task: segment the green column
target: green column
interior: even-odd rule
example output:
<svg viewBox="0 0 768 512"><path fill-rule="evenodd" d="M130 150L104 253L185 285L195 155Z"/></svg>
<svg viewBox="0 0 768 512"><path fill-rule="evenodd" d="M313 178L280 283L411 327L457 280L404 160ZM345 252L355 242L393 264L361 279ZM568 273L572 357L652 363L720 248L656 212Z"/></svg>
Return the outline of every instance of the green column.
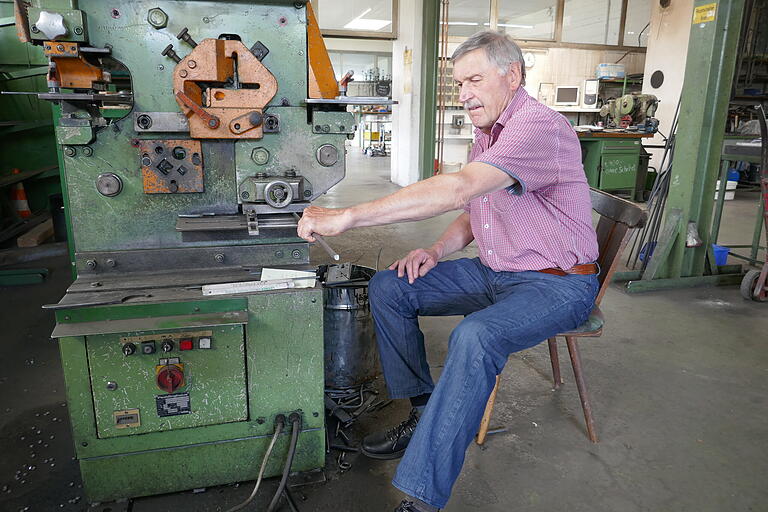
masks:
<svg viewBox="0 0 768 512"><path fill-rule="evenodd" d="M686 277L703 275L713 208L715 184L718 172L736 57L736 52L745 0L723 0L716 3L709 0L695 0L689 43L672 178L666 212L676 209L681 209L683 222L668 258L660 270L658 277ZM689 220L697 223L699 233L705 243L699 248L685 248L685 231Z"/></svg>
<svg viewBox="0 0 768 512"><path fill-rule="evenodd" d="M426 179L433 175L435 152L437 73L438 63L438 44L440 0L423 0L423 18L421 77L421 92L420 115L419 144L419 158L422 179Z"/></svg>

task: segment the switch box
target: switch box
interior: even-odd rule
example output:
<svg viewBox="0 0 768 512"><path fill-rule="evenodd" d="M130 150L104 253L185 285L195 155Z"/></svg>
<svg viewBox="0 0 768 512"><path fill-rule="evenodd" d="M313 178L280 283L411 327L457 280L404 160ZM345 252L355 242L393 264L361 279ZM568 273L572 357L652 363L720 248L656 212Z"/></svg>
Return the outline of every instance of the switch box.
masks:
<svg viewBox="0 0 768 512"><path fill-rule="evenodd" d="M125 333L90 335L85 337L92 382L93 402L98 437L102 439L244 421L248 419L245 368L244 332L242 324L210 327L205 331L168 330ZM135 343L139 349L136 354L148 354L157 351L158 357L125 357L121 351L128 340ZM182 359L159 351L162 343L172 339L178 348L184 350ZM217 338L217 351L191 350L201 337L211 339ZM142 410L140 425L132 421L128 414L115 417L115 411ZM113 393L100 384L108 380L120 382L123 393ZM157 410L162 410L165 416L159 416Z"/></svg>

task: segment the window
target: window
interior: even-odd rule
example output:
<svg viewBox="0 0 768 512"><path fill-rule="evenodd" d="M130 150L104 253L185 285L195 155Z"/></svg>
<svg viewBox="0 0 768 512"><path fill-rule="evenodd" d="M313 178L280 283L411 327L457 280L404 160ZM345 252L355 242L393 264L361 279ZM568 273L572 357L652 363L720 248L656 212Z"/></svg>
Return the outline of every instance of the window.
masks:
<svg viewBox="0 0 768 512"><path fill-rule="evenodd" d="M557 0L534 0L523 2L516 0L498 0L498 19L497 26L498 30L505 32L515 39L554 40L555 32L555 23L557 8Z"/></svg>
<svg viewBox="0 0 768 512"><path fill-rule="evenodd" d="M582 47L586 45L606 47L646 48L652 0L450 0L448 28L449 41L459 42L478 31L493 27L517 40L526 40L526 46L539 47ZM622 19L623 6L626 5L626 13Z"/></svg>
<svg viewBox="0 0 768 512"><path fill-rule="evenodd" d="M448 18L448 36L454 36L467 37L479 31L490 28L490 0L454 0L449 3Z"/></svg>
<svg viewBox="0 0 768 512"><path fill-rule="evenodd" d="M365 81L391 79L391 54L376 53L346 52L330 50L329 55L338 81L350 70L354 71L353 77L355 81Z"/></svg>
<svg viewBox="0 0 768 512"><path fill-rule="evenodd" d="M562 39L565 42L610 45L618 45L622 4L621 0L566 0L564 7Z"/></svg>
<svg viewBox="0 0 768 512"><path fill-rule="evenodd" d="M649 33L649 23L651 12L651 0L628 0L623 44L626 46L637 46L646 47Z"/></svg>
<svg viewBox="0 0 768 512"><path fill-rule="evenodd" d="M344 35L374 37L378 36L382 38L393 38L396 30L396 18L392 15L396 12L397 0L316 0L313 4L316 8L316 12L319 26L324 35Z"/></svg>

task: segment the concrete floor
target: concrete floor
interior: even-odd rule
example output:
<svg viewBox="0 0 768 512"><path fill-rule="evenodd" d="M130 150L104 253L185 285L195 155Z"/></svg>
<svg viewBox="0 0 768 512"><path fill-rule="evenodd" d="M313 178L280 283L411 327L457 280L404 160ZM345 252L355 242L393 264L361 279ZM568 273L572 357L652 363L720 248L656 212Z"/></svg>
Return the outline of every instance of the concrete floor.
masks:
<svg viewBox="0 0 768 512"><path fill-rule="evenodd" d="M600 443L592 445L586 437L581 409L563 346L560 353L566 385L555 393L552 389L548 356L545 344L512 356L504 372L492 426L505 426L508 431L491 436L483 448L472 445L447 511L703 511L768 511L768 441L765 429L768 422L768 305L742 300L737 287L687 289L630 296L613 284L603 303L608 321L603 338L582 341L582 356L598 424ZM26 266L47 266L52 274L45 284L1 289L2 324L8 329L0 347L0 510L87 510L72 449L57 346L47 338L53 327L52 314L42 311L39 305L58 301L69 283L66 259L56 258ZM343 473L331 456L326 466L326 484L297 488L301 511L390 511L401 497L389 484L397 462L381 462L348 453L351 468ZM423 222L356 230L330 240L344 260L380 268L413 248L430 243L456 214L449 214ZM98 511L223 511L250 494L251 482L206 490L138 499L133 502L101 505ZM363 158L356 148L350 148L347 179L316 204L340 207L393 192L397 188L389 182L389 158ZM749 243L757 195L741 192L725 211L721 241ZM438 377L446 350L446 338L459 319L425 319L421 322L427 336L430 363ZM368 429L401 419L409 405L396 403L364 419L354 433L359 437ZM263 509L277 483L271 478L262 489L255 511ZM312 251L313 263L328 263L326 254L316 247ZM473 246L457 256L474 254Z"/></svg>

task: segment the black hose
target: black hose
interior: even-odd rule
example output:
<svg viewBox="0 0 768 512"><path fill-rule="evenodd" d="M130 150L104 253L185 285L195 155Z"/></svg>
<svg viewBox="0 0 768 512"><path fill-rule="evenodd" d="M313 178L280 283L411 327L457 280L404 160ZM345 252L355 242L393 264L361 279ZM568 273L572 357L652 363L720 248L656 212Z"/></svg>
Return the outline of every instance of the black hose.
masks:
<svg viewBox="0 0 768 512"><path fill-rule="evenodd" d="M293 412L289 417L289 420L292 426L292 433L289 448L280 483L278 488L273 498L268 507L267 512L273 512L275 509L284 491L292 463L295 455L299 432L301 428L301 416L297 413Z"/></svg>

